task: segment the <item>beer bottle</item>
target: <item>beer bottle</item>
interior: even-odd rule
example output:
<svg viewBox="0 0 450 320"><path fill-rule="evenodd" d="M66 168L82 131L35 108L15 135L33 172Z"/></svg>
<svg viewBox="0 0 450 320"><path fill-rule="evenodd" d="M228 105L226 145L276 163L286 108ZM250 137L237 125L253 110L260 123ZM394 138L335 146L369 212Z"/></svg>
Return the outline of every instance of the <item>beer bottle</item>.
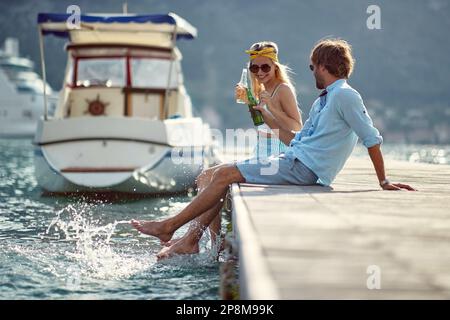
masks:
<svg viewBox="0 0 450 320"><path fill-rule="evenodd" d="M255 126L258 126L264 124L264 120L261 112L258 110L253 109L254 106L258 105L258 103L256 99L254 98L250 88L246 88L247 93L247 97L249 102L248 107L249 105L249 110L251 114L252 119Z"/></svg>
<svg viewBox="0 0 450 320"><path fill-rule="evenodd" d="M259 110L254 110L253 107L259 104L253 95L251 89L248 84L248 75L247 70L245 67L242 72L241 79L240 83L238 84L246 89L249 110L253 121L254 125L257 126L264 124L264 122L262 114ZM241 103L246 103L240 99L236 102Z"/></svg>

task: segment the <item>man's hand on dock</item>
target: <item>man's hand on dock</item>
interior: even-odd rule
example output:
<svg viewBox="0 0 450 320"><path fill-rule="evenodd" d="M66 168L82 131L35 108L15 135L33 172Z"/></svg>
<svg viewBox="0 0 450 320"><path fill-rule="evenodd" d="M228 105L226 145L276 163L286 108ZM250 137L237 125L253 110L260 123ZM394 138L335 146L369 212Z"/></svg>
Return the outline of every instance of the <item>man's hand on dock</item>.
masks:
<svg viewBox="0 0 450 320"><path fill-rule="evenodd" d="M383 190L400 190L405 189L411 191L418 191L418 190L408 185L400 183L391 183L383 185Z"/></svg>
<svg viewBox="0 0 450 320"><path fill-rule="evenodd" d="M383 156L380 148L380 144L378 144L368 148L368 152L371 159L379 181L381 186L383 190L400 190L405 189L411 191L416 191L418 190L406 184L398 183L390 183L386 178Z"/></svg>

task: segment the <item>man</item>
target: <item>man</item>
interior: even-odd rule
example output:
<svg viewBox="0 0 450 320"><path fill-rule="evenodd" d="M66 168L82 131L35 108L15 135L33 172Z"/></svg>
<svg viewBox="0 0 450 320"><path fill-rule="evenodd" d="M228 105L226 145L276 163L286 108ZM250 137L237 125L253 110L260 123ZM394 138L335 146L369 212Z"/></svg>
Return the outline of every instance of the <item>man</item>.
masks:
<svg viewBox="0 0 450 320"><path fill-rule="evenodd" d="M230 184L238 182L269 184L285 184L308 185L317 184L330 185L347 160L355 146L359 137L367 148L375 169L381 188L387 190L414 189L407 185L399 183L393 184L386 178L382 153L380 147L383 140L368 114L361 97L358 92L348 85L346 80L352 72L354 64L350 45L346 41L338 39L328 39L318 42L311 52L311 63L310 68L316 80L316 88L323 90L319 97L313 104L309 117L301 131L297 132L285 131L263 107L264 103L268 106L269 95L261 95L261 104L255 108L263 113L265 122L274 130L278 132L280 138L288 147L285 153L270 159L268 164L248 160L232 164L224 164L206 170L199 175L197 182L199 193L188 206L175 216L163 221L132 221L132 225L140 232L157 237L163 242L168 242L176 230L187 222L196 219L197 223L192 225L184 236L163 249L158 255L159 260L175 254L197 253L199 241L204 231L220 212L227 189ZM273 165L278 169L276 174L261 174L263 168Z"/></svg>

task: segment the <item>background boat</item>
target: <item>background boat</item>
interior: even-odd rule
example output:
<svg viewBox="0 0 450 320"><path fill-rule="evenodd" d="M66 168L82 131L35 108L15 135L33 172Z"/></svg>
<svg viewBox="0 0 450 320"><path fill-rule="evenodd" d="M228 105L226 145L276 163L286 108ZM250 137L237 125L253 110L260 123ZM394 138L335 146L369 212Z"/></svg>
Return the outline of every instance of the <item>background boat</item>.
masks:
<svg viewBox="0 0 450 320"><path fill-rule="evenodd" d="M30 59L19 56L19 44L17 39L13 38L6 38L3 49L0 50L0 137L32 137L35 133L38 119L43 115L44 109L42 96L43 92L43 81L34 70L34 63ZM49 113L54 112L56 105L56 95L54 95L51 87L46 83L49 97Z"/></svg>

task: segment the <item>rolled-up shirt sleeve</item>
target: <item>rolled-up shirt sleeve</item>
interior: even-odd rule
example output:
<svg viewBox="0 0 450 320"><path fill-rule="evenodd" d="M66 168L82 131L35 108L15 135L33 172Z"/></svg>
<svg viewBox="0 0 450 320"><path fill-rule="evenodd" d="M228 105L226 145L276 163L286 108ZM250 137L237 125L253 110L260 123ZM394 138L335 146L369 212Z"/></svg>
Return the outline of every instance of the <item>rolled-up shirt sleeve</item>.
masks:
<svg viewBox="0 0 450 320"><path fill-rule="evenodd" d="M369 148L383 142L383 139L378 130L373 125L373 121L369 115L361 97L356 91L346 90L339 93L337 108L341 115L346 122L358 136L361 140L365 147Z"/></svg>

